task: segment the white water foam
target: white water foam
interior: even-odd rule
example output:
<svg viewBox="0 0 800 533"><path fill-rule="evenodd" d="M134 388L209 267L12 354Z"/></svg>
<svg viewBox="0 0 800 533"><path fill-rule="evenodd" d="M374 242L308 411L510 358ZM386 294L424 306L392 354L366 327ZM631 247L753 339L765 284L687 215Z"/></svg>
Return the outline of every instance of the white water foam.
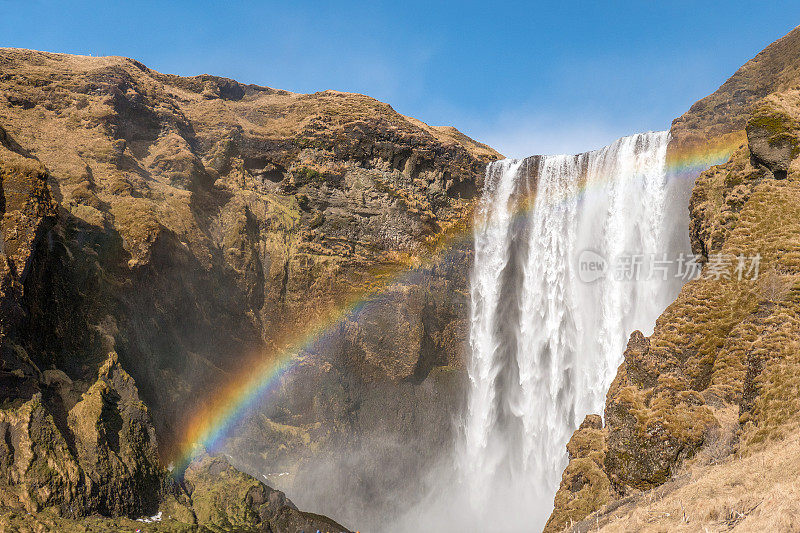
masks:
<svg viewBox="0 0 800 533"><path fill-rule="evenodd" d="M602 413L604 397L621 359L628 336L636 328L650 335L657 316L676 295L675 283L643 270L633 280L621 279L608 269L615 265L684 250L669 250L669 226L686 217L685 206L668 205L665 162L668 132L652 132L626 137L600 150L574 156L545 156L490 164L475 227L475 257L471 283L471 357L468 368L471 386L461 442L456 453L460 484L468 510L460 526L475 531L527 531L540 529L547 518L566 463L565 443L587 413ZM586 279L584 256L605 268L597 280ZM636 273L631 264L627 276Z"/></svg>

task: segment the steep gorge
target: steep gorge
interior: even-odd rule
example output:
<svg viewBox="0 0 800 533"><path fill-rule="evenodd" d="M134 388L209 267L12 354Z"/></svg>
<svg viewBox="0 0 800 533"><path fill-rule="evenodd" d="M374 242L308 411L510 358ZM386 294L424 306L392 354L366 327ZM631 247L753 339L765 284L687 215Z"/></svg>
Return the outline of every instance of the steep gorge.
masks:
<svg viewBox="0 0 800 533"><path fill-rule="evenodd" d="M281 485L304 508L360 518L374 527L408 497L422 497L417 477L453 444L453 420L466 403L472 244L468 238L474 203L483 191L484 168L500 155L451 128L432 128L365 96L327 91L306 96L205 75L187 78L156 73L135 61L0 49L0 157L2 229L0 272L0 431L5 436L0 447L0 519L11 528L76 528L89 523L115 529L191 527L291 531L304 527L342 528L327 518L302 512L270 485ZM795 30L742 67L719 91L697 103L671 126L667 165L693 180L689 217L670 230L675 238L690 236L693 250L707 261L716 254L761 254L763 272L757 281L705 277L688 283L659 319L651 337L634 332L606 399L604 417L589 415L567 445L569 459L546 530L608 528L765 527L772 512L782 512L790 529L798 509L770 501L768 481L732 502L715 500L703 480L742 476L749 462L791 445L797 435L798 275L796 184L800 182L800 30ZM254 478L201 451L177 482L165 469L182 448L188 415L259 359L279 351L290 333L325 323L324 341L306 344L292 366L230 431L218 450ZM158 510L170 518L161 525L130 521ZM705 170L720 154L731 160ZM780 471L765 469L780 484Z"/></svg>

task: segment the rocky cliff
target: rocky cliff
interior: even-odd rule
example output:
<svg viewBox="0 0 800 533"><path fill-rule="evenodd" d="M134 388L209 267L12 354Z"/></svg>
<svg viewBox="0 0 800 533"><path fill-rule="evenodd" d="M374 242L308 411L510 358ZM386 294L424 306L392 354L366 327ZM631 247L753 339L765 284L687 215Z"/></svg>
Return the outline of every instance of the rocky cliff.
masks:
<svg viewBox="0 0 800 533"><path fill-rule="evenodd" d="M331 91L302 95L206 75L186 78L158 73L130 59L82 57L0 48L0 211L2 215L0 270L0 523L12 530L344 530L329 518L300 511L286 496L255 479L285 485L298 502L324 501L336 515L373 517L392 510L397 496L419 490L407 473L424 469L450 439L451 418L463 401L470 244L458 240L481 188L484 166L500 155L450 128L430 127L368 97ZM718 90L672 123L671 164L708 152L731 152L729 161L700 173L693 190L687 232L706 269L662 315L649 339L634 331L607 399L603 418L589 415L567 445L570 458L547 530L714 529L797 529L797 418L800 251L797 244L800 168L800 30L794 31L751 60ZM255 362L323 323L324 342L307 344L263 400L232 429L223 449L238 470L220 456L199 451L184 472L168 472L191 414ZM709 263L759 255L758 279L710 275ZM372 489L378 478L394 491ZM454 245L440 255L442 240Z"/></svg>
<svg viewBox="0 0 800 533"><path fill-rule="evenodd" d="M800 92L800 29L795 29L746 64L714 94L700 101L672 124L671 160L727 146L733 152L727 162L704 171L696 179L689 207L691 247L703 265L701 277L686 284L675 302L661 315L650 338L634 331L607 397L603 425L597 416L588 417L567 445L570 457L546 530L670 531L729 530L795 530L800 528L800 501L786 480L797 478L798 388L800 377L797 338L800 328L798 193L800 189ZM760 258L758 275L739 275L740 258L746 258L748 272L756 255Z"/></svg>
<svg viewBox="0 0 800 533"><path fill-rule="evenodd" d="M18 510L35 513L46 525L90 514L118 517L150 515L161 509L179 522L211 527L291 531L281 524L336 524L301 513L279 493L215 460L198 458L176 482L163 470L183 437L188 416L261 356L282 348L288 338L357 301L361 304L329 331L325 345L307 349L262 410L241 423L226 450L253 473L297 467L305 459L361 445L357 436L380 430L386 443L410 430L423 436L407 456L417 462L446 437L451 407L458 404L461 352L466 335L468 242L434 264L427 260L444 238L459 234L481 187L484 166L500 155L451 128L430 127L368 97L332 91L303 95L206 75L189 78L160 74L131 59L84 57L0 48L0 154L2 238L0 269L1 417L0 472L8 520L28 520ZM382 298L361 298L379 285Z"/></svg>

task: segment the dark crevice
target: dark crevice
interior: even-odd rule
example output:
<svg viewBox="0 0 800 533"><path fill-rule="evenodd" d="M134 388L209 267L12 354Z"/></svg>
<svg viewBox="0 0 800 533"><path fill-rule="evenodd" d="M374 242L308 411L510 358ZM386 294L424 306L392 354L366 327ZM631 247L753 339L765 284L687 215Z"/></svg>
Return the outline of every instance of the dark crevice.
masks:
<svg viewBox="0 0 800 533"><path fill-rule="evenodd" d="M422 336L420 344L419 355L413 373L407 380L416 385L425 380L433 368L437 366L442 366L446 364L445 356L442 349L434 340L430 331L438 329L435 324L437 313L436 308L430 302L426 301L421 312L422 330Z"/></svg>
<svg viewBox="0 0 800 533"><path fill-rule="evenodd" d="M289 259L287 258L284 263L283 268L283 275L281 281L280 297L280 301L285 302L286 300L288 285L290 269Z"/></svg>

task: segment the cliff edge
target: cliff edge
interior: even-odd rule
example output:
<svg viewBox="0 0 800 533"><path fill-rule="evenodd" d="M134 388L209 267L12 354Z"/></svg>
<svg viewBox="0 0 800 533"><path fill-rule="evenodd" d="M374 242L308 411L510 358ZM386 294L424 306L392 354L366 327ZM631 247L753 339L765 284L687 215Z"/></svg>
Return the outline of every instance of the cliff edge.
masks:
<svg viewBox="0 0 800 533"><path fill-rule="evenodd" d="M689 207L691 245L703 265L701 278L688 282L657 322L649 339L634 331L606 400L603 425L597 416L587 418L568 445L570 456L546 531L625 531L772 530L791 531L800 527L800 500L788 481L799 474L796 458L798 400L795 392L800 382L800 359L796 340L800 326L800 249L797 240L800 179L800 29L795 29L746 64L714 94L700 101L672 124L672 158L726 148L730 159L699 174L695 182ZM740 258L759 257L757 276L736 274Z"/></svg>
<svg viewBox="0 0 800 533"><path fill-rule="evenodd" d="M242 432L265 447L232 444L244 464L261 468L266 453L280 468L335 437L386 419L382 407L388 396L404 406L385 426L401 432L409 429L402 413L415 409L415 396L429 396L429 405L452 386L450 373L437 370L459 363L465 325L450 318L463 315L468 248L462 248L446 266L431 266L427 259L450 234L458 234L481 187L485 164L501 156L450 127L431 127L366 96L330 91L303 95L212 76L181 77L158 73L129 58L76 56L0 48L0 212L3 216L0 255L0 433L0 484L4 493L2 515L12 527L70 528L88 514L115 520L113 528L167 527L124 520L161 513L164 519L199 528L280 531L345 529L326 518L302 513L280 493L230 467L223 459L199 456L184 473L169 474L166 465L185 449L186 422L260 357L283 348L295 332L306 332L381 287L386 297L371 305L372 321L363 325L343 314L329 349L302 354L298 379L310 385L299 389L285 382L266 416L243 422ZM435 413L419 423L429 426L430 442L443 439ZM421 286L396 275L422 268L426 282ZM401 332L387 344L387 324Z"/></svg>

